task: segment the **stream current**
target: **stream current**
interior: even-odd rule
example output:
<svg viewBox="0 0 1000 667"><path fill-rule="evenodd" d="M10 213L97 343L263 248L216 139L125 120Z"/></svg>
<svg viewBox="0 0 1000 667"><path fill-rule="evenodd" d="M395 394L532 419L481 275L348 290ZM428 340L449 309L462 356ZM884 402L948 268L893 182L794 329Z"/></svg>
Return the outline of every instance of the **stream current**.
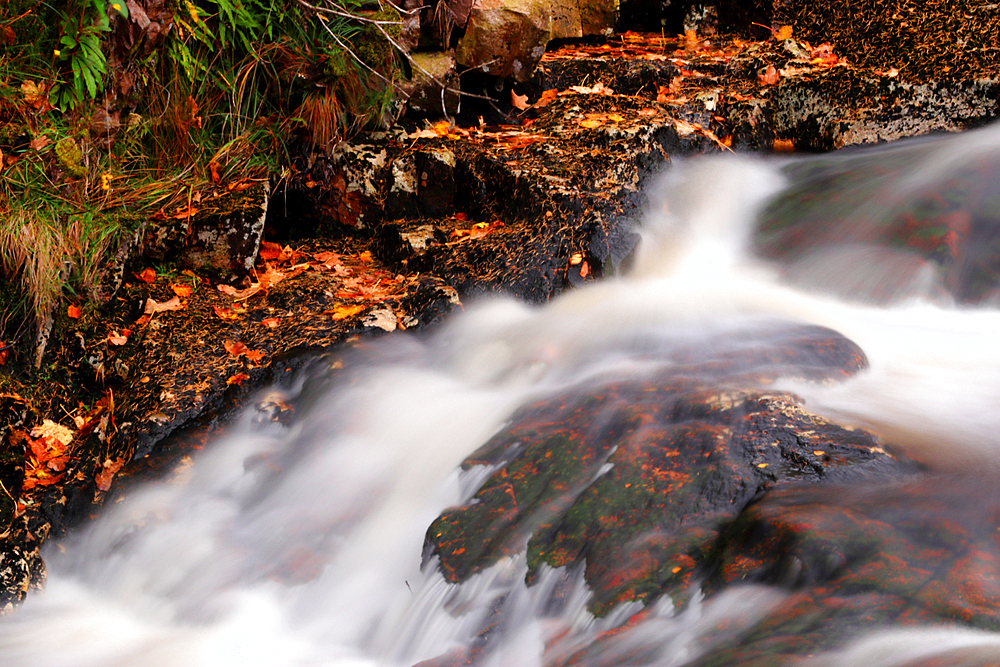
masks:
<svg viewBox="0 0 1000 667"><path fill-rule="evenodd" d="M787 163L729 156L676 163L650 190L651 205L639 228L643 240L631 271L566 294L541 308L500 299L475 303L428 338L390 336L351 354L348 373L320 392L311 378L270 391L253 402L300 396L303 407L290 426L272 423L251 406L225 437L207 447L181 476L136 490L75 536L47 547L48 583L14 614L0 619L0 661L6 667L409 666L469 645L492 613L504 615L503 631L482 658L482 665L533 667L552 664L627 619L641 607L632 602L599 619L586 610L588 591L581 577L555 614L547 603L558 576L546 569L531 588L524 585L524 558L503 561L462 584L447 584L431 560L421 567L424 533L444 508L469 501L490 470L460 470L461 461L500 429L519 405L589 379L641 374L655 361L654 342L704 337L712 330L776 319L830 326L861 345L871 367L841 384L819 385L780 379L774 387L798 393L809 411L873 430L884 440L939 469L991 476L1000 452L1000 312L995 305L958 306L942 298L933 277L919 272L892 300L858 298L892 278L852 253L823 263L821 277L791 284L788 267L760 260L750 252L757 214L786 184ZM675 611L668 598L655 602L649 615L585 664L683 665L697 658L720 627L748 628L789 594L779 588L743 585ZM983 665L1000 654L1000 635L951 627L862 632L841 649L814 656L809 665L899 666L937 656L954 665ZM951 177L956 162L1000 157L1000 127L910 144L896 189L905 195ZM867 152L865 168L896 152L884 147ZM876 212L886 202L864 197L857 205Z"/></svg>

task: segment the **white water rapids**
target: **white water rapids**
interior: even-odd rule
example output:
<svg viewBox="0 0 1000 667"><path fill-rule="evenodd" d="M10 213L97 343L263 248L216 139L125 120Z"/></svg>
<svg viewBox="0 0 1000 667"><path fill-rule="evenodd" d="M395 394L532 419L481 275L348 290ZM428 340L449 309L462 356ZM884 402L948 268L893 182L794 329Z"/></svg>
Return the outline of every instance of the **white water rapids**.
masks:
<svg viewBox="0 0 1000 667"><path fill-rule="evenodd" d="M777 318L829 326L861 345L872 367L840 385L777 384L804 397L809 410L868 428L936 466L959 469L995 467L1000 453L1000 311L989 306L961 308L916 297L886 308L854 303L785 285L779 269L751 257L747 250L756 211L783 184L778 164L728 156L677 164L653 190L639 258L631 274L572 291L540 309L502 300L474 304L427 340L392 336L373 345L364 370L325 394L308 397L308 407L289 428L256 419L252 408L226 438L206 448L183 481L161 482L136 491L63 545L49 545L49 584L12 615L0 619L0 662L6 667L162 667L408 666L469 644L499 604L504 618L502 637L482 657L484 665L540 667L572 653L637 610L632 604L600 620L586 612L587 592L579 574L545 570L537 584L524 586L524 561L503 562L462 585L447 584L431 562L421 571L423 533L443 508L469 500L488 471L457 472L462 460L495 433L518 405L589 377L642 372L654 341L693 336L748 320ZM628 664L681 665L697 657L727 618L733 633L764 616L786 593L756 586L736 588L675 613L667 599L657 602L651 615L600 652L594 664L619 664L616 652L646 648L645 660ZM921 629L865 636L841 652L815 657L813 665L899 665L930 656L946 656L955 665L977 665L1000 652L1000 636L963 630ZM987 147L1000 156L1000 131L989 129L929 144L914 172L935 177L951 157ZM554 611L551 594L568 579L570 588ZM841 274L855 276L867 267L842 263Z"/></svg>

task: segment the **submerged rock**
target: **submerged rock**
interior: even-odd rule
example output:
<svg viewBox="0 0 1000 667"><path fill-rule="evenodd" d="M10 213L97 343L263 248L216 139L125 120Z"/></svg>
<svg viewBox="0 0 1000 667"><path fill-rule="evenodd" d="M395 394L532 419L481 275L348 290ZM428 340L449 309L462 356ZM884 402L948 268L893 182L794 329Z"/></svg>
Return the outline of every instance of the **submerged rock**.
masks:
<svg viewBox="0 0 1000 667"><path fill-rule="evenodd" d="M589 607L599 616L625 600L647 603L666 593L680 603L691 593L691 584L714 567L713 548L722 526L736 518L752 499L773 486L808 481L858 480L874 474L893 479L915 468L882 449L871 433L846 428L806 411L794 395L759 388L779 374L826 381L847 376L865 367L864 355L853 343L832 331L818 327L781 325L762 332L736 330L697 345L679 345L667 352L668 368L654 376L576 389L522 408L505 428L465 462L466 467L485 465L497 467L468 504L448 510L431 525L426 538L428 553L439 556L440 570L449 581L461 581L501 559L527 550L530 581L543 563L557 567L586 563L586 580L594 592Z"/></svg>

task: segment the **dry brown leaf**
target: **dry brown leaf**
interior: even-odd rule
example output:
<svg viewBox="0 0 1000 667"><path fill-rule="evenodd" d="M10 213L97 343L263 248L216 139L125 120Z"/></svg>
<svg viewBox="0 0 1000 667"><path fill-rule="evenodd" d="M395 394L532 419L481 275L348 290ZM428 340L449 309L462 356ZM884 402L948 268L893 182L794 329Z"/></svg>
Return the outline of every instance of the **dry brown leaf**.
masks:
<svg viewBox="0 0 1000 667"><path fill-rule="evenodd" d="M180 310L186 308L186 303L181 301L179 297L175 296L168 301L160 303L151 298L147 298L146 304L143 312L148 315L152 315L160 312Z"/></svg>
<svg viewBox="0 0 1000 667"><path fill-rule="evenodd" d="M95 478L97 483L98 488L102 491L108 491L115 476L125 463L125 459L120 459L114 460L110 459L106 459L102 466L98 471Z"/></svg>
<svg viewBox="0 0 1000 667"><path fill-rule="evenodd" d="M244 300L261 291L261 287L260 283L252 283L249 287L239 290L231 286L223 284L217 285L217 290L234 298L234 300Z"/></svg>
<svg viewBox="0 0 1000 667"><path fill-rule="evenodd" d="M527 95L517 95L512 89L510 92L511 99L511 103L513 107L523 111L531 107L531 105L527 103L528 97Z"/></svg>

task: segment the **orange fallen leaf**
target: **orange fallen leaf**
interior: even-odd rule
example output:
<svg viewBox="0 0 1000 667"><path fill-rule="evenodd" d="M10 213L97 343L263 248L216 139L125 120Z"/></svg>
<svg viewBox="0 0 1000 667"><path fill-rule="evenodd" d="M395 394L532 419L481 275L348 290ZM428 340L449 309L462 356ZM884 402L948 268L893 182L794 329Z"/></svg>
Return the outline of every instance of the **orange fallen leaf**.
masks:
<svg viewBox="0 0 1000 667"><path fill-rule="evenodd" d="M590 271L588 262L584 261L580 267L580 277L583 278L587 277L589 275Z"/></svg>
<svg viewBox="0 0 1000 667"><path fill-rule="evenodd" d="M75 319L79 319L82 313L80 308L73 304L68 305L67 314L69 318Z"/></svg>
<svg viewBox="0 0 1000 667"><path fill-rule="evenodd" d="M221 307L213 305L213 310L220 319L229 320L236 320L242 312L246 311L242 309L236 309L228 307Z"/></svg>
<svg viewBox="0 0 1000 667"><path fill-rule="evenodd" d="M364 310L366 306L358 305L339 305L330 310L323 311L323 314L327 314L331 315L333 320L342 320L357 314Z"/></svg>
<svg viewBox="0 0 1000 667"><path fill-rule="evenodd" d="M243 373L238 373L226 379L226 385L231 385L235 384L239 386L245 380L249 379L249 376Z"/></svg>
<svg viewBox="0 0 1000 667"><path fill-rule="evenodd" d="M156 273L154 269L147 267L141 272L137 274L133 274L136 278L145 283L149 284L155 282L156 277Z"/></svg>
<svg viewBox="0 0 1000 667"><path fill-rule="evenodd" d="M526 95L517 95L512 89L510 92L511 102L512 106L520 110L526 110L532 106L527 102L528 96Z"/></svg>
<svg viewBox="0 0 1000 667"><path fill-rule="evenodd" d="M190 286L171 284L171 288L174 293L179 297L190 297L192 290Z"/></svg>
<svg viewBox="0 0 1000 667"><path fill-rule="evenodd" d="M172 216L173 218L178 219L182 219L189 218L193 216L199 212L199 210L191 206L185 206L187 207L179 208Z"/></svg>
<svg viewBox="0 0 1000 667"><path fill-rule="evenodd" d="M213 159L209 162L210 177L213 184L219 184L221 180L218 170L219 165L217 161Z"/></svg>
<svg viewBox="0 0 1000 667"><path fill-rule="evenodd" d="M651 117L657 115L657 110L650 108L645 108L638 111L638 115L641 117Z"/></svg>
<svg viewBox="0 0 1000 667"><path fill-rule="evenodd" d="M249 350L246 345L241 342L237 341L223 340L223 346L229 355L237 357L241 355L246 354Z"/></svg>
<svg viewBox="0 0 1000 667"><path fill-rule="evenodd" d="M95 477L98 488L102 491L108 491L115 476L125 463L124 459L111 460L107 458L99 470Z"/></svg>
<svg viewBox="0 0 1000 667"><path fill-rule="evenodd" d="M274 329L278 327L280 323L279 318L264 318L261 323L268 328Z"/></svg>
<svg viewBox="0 0 1000 667"><path fill-rule="evenodd" d="M541 97L532 106L539 108L546 106L558 97L558 89L550 89L542 92Z"/></svg>
<svg viewBox="0 0 1000 667"><path fill-rule="evenodd" d="M371 263L373 260L372 255L370 251L365 251L360 253L358 257L361 262L366 263Z"/></svg>
<svg viewBox="0 0 1000 667"><path fill-rule="evenodd" d="M579 121L579 125L584 128L591 129L599 127L604 124L603 120L595 118L584 118Z"/></svg>
<svg viewBox="0 0 1000 667"><path fill-rule="evenodd" d="M782 41L792 39L793 31L793 27L789 25L782 26L777 32L773 33L776 40Z"/></svg>
<svg viewBox="0 0 1000 667"><path fill-rule="evenodd" d="M263 350L250 350L245 353L246 358L253 363L259 363L265 354Z"/></svg>
<svg viewBox="0 0 1000 667"><path fill-rule="evenodd" d="M271 261L281 258L283 253L283 250L280 244L266 241L262 241L260 245L259 257L264 260Z"/></svg>
<svg viewBox="0 0 1000 667"><path fill-rule="evenodd" d="M569 261L570 265L578 265L583 261L583 257L582 253L577 252L579 253L575 253L571 256Z"/></svg>

